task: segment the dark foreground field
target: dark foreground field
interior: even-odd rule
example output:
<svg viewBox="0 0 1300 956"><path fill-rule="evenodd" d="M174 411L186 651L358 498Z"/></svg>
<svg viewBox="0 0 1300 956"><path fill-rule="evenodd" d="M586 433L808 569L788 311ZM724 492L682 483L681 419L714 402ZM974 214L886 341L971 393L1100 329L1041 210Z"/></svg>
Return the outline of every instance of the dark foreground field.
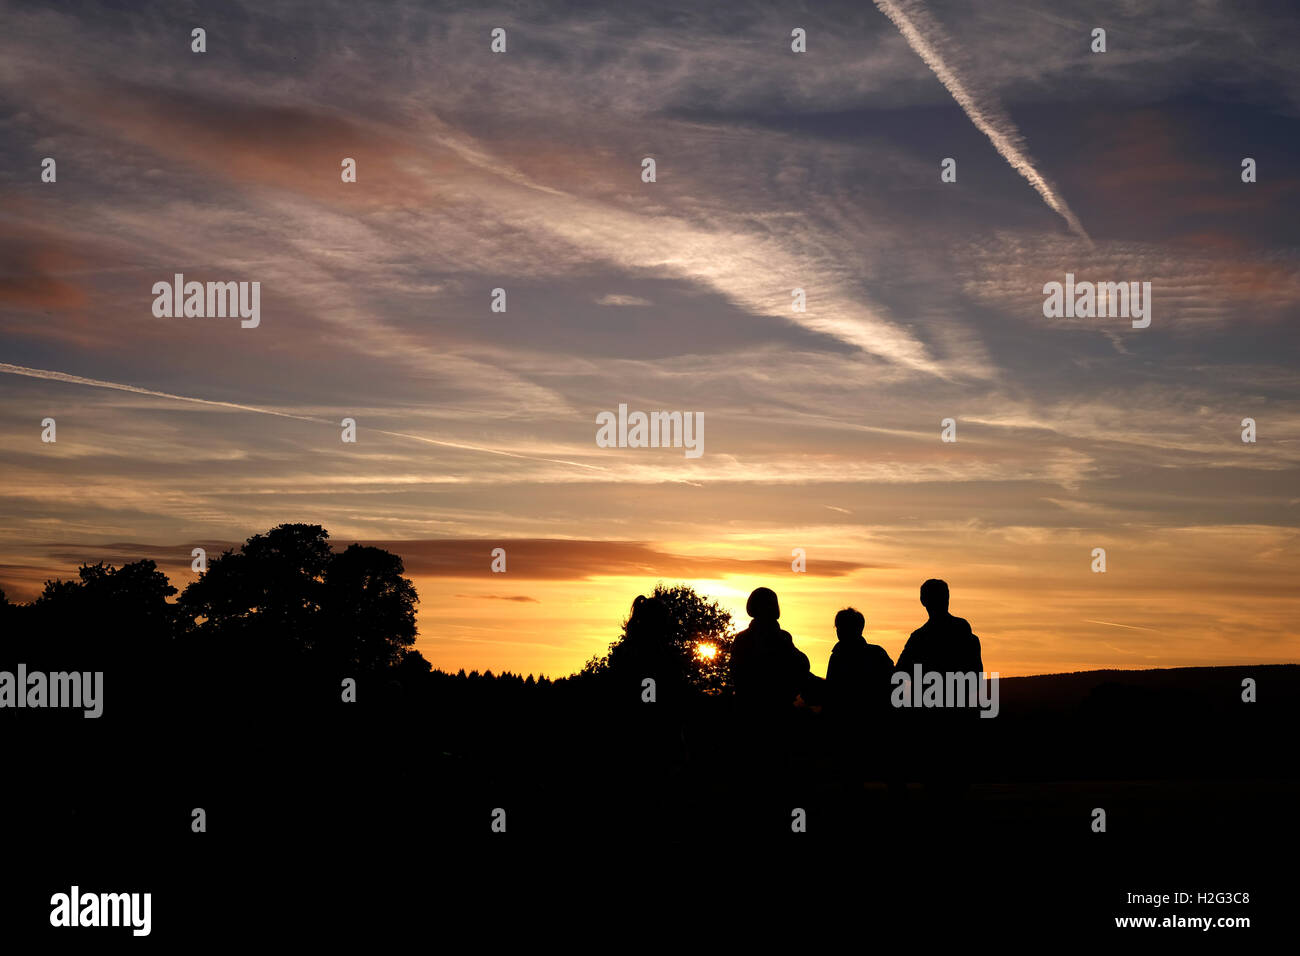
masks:
<svg viewBox="0 0 1300 956"><path fill-rule="evenodd" d="M1059 675L1003 680L999 717L977 722L966 789L955 794L921 785L925 761L910 763L905 787L888 788L869 760L863 781L846 774L819 714L798 713L758 778L737 765L733 749L737 728L725 699L702 701L685 712L677 744L647 739L597 687L518 690L431 674L360 686L356 704L341 704L333 691L213 670L143 707L107 706L100 720L32 711L6 712L3 801L7 870L0 912L7 934L47 933L50 895L69 888L152 891L155 940L242 939L269 931L297 939L350 935L381 942L407 928L474 919L485 932L506 933L620 914L657 933L679 923L728 933L850 917L866 928L914 920L929 933L975 927L996 935L1030 923L1073 934L1159 931L1114 928L1114 916L1175 914L1252 917L1251 932L1286 915L1290 888L1274 862L1295 859L1300 788L1293 759L1300 667L1284 666ZM1128 893L1250 893L1250 903L1144 907L1128 903ZM1244 677L1257 681L1258 703L1240 701ZM206 810L207 832L191 832L192 810ZM99 942L105 930L58 930ZM1095 809L1106 811L1106 832L1092 830ZM804 832L791 831L794 810L803 810ZM504 811L505 832L493 832L494 811Z"/></svg>

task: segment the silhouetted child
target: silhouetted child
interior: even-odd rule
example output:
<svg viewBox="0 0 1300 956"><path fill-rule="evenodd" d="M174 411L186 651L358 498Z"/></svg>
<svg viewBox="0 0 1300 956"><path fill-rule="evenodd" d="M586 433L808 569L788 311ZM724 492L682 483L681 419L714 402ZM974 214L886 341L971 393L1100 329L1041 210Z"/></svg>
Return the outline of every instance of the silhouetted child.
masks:
<svg viewBox="0 0 1300 956"><path fill-rule="evenodd" d="M868 643L863 635L866 617L851 606L838 612L834 621L838 640L831 654L826 677L828 696L826 712L832 723L846 784L858 790L865 775L887 775L888 756L893 747L890 706L891 680L894 669L893 661L883 647Z"/></svg>
<svg viewBox="0 0 1300 956"><path fill-rule="evenodd" d="M827 710L839 718L859 721L888 711L894 663L883 647L868 643L864 638L865 616L851 606L838 612L834 620L838 640L831 654L826 677L829 691Z"/></svg>

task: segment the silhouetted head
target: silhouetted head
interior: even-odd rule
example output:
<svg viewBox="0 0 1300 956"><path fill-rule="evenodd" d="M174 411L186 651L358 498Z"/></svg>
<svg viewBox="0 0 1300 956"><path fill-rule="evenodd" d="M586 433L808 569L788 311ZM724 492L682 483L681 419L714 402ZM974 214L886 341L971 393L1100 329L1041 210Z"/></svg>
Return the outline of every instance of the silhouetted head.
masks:
<svg viewBox="0 0 1300 956"><path fill-rule="evenodd" d="M634 639L645 637L657 637L667 630L669 616L667 607L659 598L640 595L634 599L627 627L628 636Z"/></svg>
<svg viewBox="0 0 1300 956"><path fill-rule="evenodd" d="M746 609L751 618L777 620L780 615L778 599L774 591L765 587L761 587L754 590L748 598Z"/></svg>
<svg viewBox="0 0 1300 956"><path fill-rule="evenodd" d="M835 617L834 622L839 640L848 640L862 636L865 625L865 616L853 607L846 607L838 612Z"/></svg>
<svg viewBox="0 0 1300 956"><path fill-rule="evenodd" d="M929 579L922 584L920 590L920 601L931 615L943 614L947 612L949 604L949 590L946 582L939 579Z"/></svg>

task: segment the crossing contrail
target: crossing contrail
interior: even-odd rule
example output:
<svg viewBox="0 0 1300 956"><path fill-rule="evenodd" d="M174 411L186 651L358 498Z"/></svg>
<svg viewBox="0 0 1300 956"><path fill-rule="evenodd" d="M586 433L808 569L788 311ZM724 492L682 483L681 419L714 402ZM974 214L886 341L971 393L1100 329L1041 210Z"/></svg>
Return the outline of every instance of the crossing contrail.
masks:
<svg viewBox="0 0 1300 956"><path fill-rule="evenodd" d="M306 416L258 406L186 396L129 385L88 378L58 371L29 368L8 363L0 363L0 372L45 380L123 391L136 394L221 408L274 416L334 426L333 420L312 416ZM565 460L533 456L462 443L443 441L411 434L373 429L378 434L440 446L507 457L565 465L600 471L608 470L597 466Z"/></svg>
<svg viewBox="0 0 1300 956"><path fill-rule="evenodd" d="M1091 245L1091 239L1067 204L1037 170L1024 150L1023 140L1014 124L998 105L987 97L974 95L945 62L938 48L939 30L923 9L911 6L905 13L894 0L875 0L876 6L894 23L911 47L934 73L976 127L987 136L998 152L1012 167L1025 178L1051 208L1066 221L1072 231ZM928 39L926 33L937 39Z"/></svg>

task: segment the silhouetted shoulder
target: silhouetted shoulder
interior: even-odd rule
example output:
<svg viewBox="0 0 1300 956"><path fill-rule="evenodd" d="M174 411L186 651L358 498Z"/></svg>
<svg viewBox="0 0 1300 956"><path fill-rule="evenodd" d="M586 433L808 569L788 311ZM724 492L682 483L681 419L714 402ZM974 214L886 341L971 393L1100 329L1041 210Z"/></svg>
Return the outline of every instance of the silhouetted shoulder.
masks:
<svg viewBox="0 0 1300 956"><path fill-rule="evenodd" d="M796 670L803 671L810 671L811 667L810 660L806 654L794 647L791 635L783 633L790 642L791 649L793 652L793 663Z"/></svg>
<svg viewBox="0 0 1300 956"><path fill-rule="evenodd" d="M923 626L913 631L905 645L895 666L900 670L911 671L917 655L921 652L926 641L927 627Z"/></svg>
<svg viewBox="0 0 1300 956"><path fill-rule="evenodd" d="M894 662L886 650L881 646L868 643L867 646L869 656L873 665L891 668L894 666Z"/></svg>

